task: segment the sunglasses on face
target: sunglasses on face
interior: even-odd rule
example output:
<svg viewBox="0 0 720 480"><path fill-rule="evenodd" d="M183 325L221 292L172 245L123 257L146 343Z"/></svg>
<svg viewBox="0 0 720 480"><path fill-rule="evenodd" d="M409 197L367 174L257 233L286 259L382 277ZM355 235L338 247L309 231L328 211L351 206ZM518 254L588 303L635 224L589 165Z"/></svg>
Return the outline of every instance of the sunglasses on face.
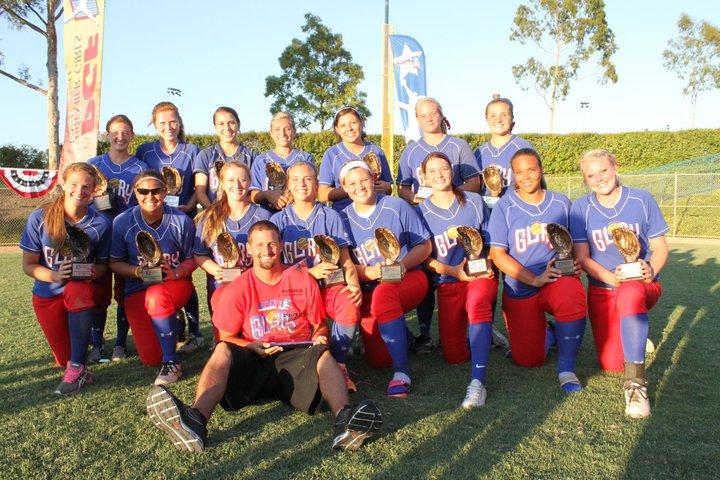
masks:
<svg viewBox="0 0 720 480"><path fill-rule="evenodd" d="M151 194L154 195L158 195L164 191L164 187L159 187L150 189L144 188L136 188L136 191L141 195L147 195Z"/></svg>

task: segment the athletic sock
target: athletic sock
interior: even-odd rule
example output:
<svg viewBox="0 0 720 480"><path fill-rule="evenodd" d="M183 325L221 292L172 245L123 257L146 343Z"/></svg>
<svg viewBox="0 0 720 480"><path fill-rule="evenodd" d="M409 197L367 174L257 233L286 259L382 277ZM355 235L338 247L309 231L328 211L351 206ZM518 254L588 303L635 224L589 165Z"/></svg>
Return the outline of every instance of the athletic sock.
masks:
<svg viewBox="0 0 720 480"><path fill-rule="evenodd" d="M399 317L386 323L378 323L378 327L381 335L387 347L393 362L393 368L395 372L401 372L409 376L409 366L407 354L407 329L404 316Z"/></svg>
<svg viewBox="0 0 720 480"><path fill-rule="evenodd" d="M331 333L331 343L330 341L331 352L336 361L340 363L345 363L346 358L346 354L350 347L357 329L357 325L343 325L335 321L332 326Z"/></svg>
<svg viewBox="0 0 720 480"><path fill-rule="evenodd" d="M197 337L201 337L202 335L200 331L199 320L199 298L195 289L193 287L192 293L189 299L184 308L186 315L188 323L188 331Z"/></svg>
<svg viewBox="0 0 720 480"><path fill-rule="evenodd" d="M172 316L157 318L152 318L151 321L162 350L162 362L177 362L176 345L177 340L176 325L177 322L176 315L170 315Z"/></svg>
<svg viewBox="0 0 720 480"><path fill-rule="evenodd" d="M547 323L545 343L545 353L546 359L549 355L549 351L552 346L557 345L556 333L555 324L551 323Z"/></svg>
<svg viewBox="0 0 720 480"><path fill-rule="evenodd" d="M91 325L91 334L92 346L96 348L102 348L103 344L103 336L106 323L107 315L107 310L95 310L94 312L93 319Z"/></svg>
<svg viewBox="0 0 720 480"><path fill-rule="evenodd" d="M78 312L68 312L68 325L71 347L71 361L74 363L85 364L87 349L90 338L90 332L91 326L95 312L91 309Z"/></svg>
<svg viewBox="0 0 720 480"><path fill-rule="evenodd" d="M624 356L626 362L637 363L643 363L645 360L645 350L648 334L648 313L641 313L627 316L621 318L621 337Z"/></svg>
<svg viewBox="0 0 720 480"><path fill-rule="evenodd" d="M556 372L575 372L575 363L582 344L582 340L585 328L586 318L584 317L578 320L567 322L556 322L555 327L555 336L558 349L558 358L556 368Z"/></svg>
<svg viewBox="0 0 720 480"><path fill-rule="evenodd" d="M416 312L418 320L419 329L419 333L427 337L431 337L431 328L432 318L435 307L435 288L431 286L428 290L428 292L425 297L417 307Z"/></svg>
<svg viewBox="0 0 720 480"><path fill-rule="evenodd" d="M485 323L469 324L469 335L468 333L470 347L472 367L471 378L478 380L484 385L486 381L486 368L489 361L492 337L492 322Z"/></svg>
<svg viewBox="0 0 720 480"><path fill-rule="evenodd" d="M124 307L118 305L116 318L117 332L115 347L119 346L125 348L127 344L127 339L129 328L129 324L126 316Z"/></svg>

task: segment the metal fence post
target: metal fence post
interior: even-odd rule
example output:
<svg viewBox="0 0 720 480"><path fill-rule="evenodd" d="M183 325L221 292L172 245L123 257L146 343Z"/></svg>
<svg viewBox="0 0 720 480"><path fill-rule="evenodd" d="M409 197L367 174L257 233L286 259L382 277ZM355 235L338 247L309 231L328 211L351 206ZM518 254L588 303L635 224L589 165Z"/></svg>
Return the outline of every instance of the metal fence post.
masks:
<svg viewBox="0 0 720 480"><path fill-rule="evenodd" d="M673 207L673 237L677 237L677 223L678 225L677 216L677 208L678 186L678 174L677 170L674 174L674 184Z"/></svg>

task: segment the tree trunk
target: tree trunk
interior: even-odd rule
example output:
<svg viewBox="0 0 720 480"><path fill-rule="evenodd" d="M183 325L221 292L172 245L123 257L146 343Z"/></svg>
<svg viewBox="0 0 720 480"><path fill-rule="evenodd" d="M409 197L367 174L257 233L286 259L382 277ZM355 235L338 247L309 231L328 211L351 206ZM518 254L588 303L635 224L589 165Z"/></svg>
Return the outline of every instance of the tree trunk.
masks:
<svg viewBox="0 0 720 480"><path fill-rule="evenodd" d="M560 56L562 43L559 34L556 38L555 64L553 68L553 74L552 89L550 101L550 133L554 133L554 118L556 107L556 101L558 85L558 72L560 61Z"/></svg>
<svg viewBox="0 0 720 480"><path fill-rule="evenodd" d="M58 71L57 48L57 33L55 23L55 18L58 2L60 0L48 0L47 5L47 69L48 73L47 106L48 114L47 118L48 126L48 168L52 170L57 169L59 160L59 122L60 124L58 101Z"/></svg>
<svg viewBox="0 0 720 480"><path fill-rule="evenodd" d="M696 112L697 98L698 92L694 90L691 94L691 115L690 128L693 129L695 120Z"/></svg>

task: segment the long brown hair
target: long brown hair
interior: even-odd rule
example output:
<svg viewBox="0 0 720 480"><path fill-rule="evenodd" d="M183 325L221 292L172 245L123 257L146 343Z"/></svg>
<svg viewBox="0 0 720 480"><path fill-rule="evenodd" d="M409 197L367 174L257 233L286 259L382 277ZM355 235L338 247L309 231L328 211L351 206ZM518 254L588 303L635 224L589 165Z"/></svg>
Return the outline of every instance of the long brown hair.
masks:
<svg viewBox="0 0 720 480"><path fill-rule="evenodd" d="M245 171L249 179L251 175L249 167L244 164L236 162L226 162L222 167L218 175L220 184L218 188L216 202L199 214L195 219L196 223L199 224L201 220L204 220L203 228L201 236L202 240L209 246L213 243L220 233L225 232L225 220L230 214L230 207L222 186L223 181L226 173L231 168L239 168Z"/></svg>
<svg viewBox="0 0 720 480"><path fill-rule="evenodd" d="M64 190L59 190L49 201L40 207L44 212L43 217L46 231L54 248L59 247L64 240L67 233L65 225L65 215L64 206L65 194ZM77 172L82 172L93 178L94 186L98 186L99 180L97 172L91 165L84 162L78 162L70 164L66 167L62 174L62 179L63 185L71 174Z"/></svg>
<svg viewBox="0 0 720 480"><path fill-rule="evenodd" d="M442 159L447 163L451 170L451 188L461 206L464 206L466 202L466 196L464 191L456 187L452 182L453 173L452 170L452 165L448 157L444 153L438 152L432 152L427 155L425 159L422 161L421 166L422 173L425 174L426 168L428 161L434 158Z"/></svg>
<svg viewBox="0 0 720 480"><path fill-rule="evenodd" d="M130 119L126 115L122 114L119 114L112 117L107 121L106 126L106 132L109 132L111 126L115 123L121 123L127 125L130 129L131 133L135 134L134 133L133 125Z"/></svg>
<svg viewBox="0 0 720 480"><path fill-rule="evenodd" d="M154 126L157 114L164 111L169 111L175 114L178 120L179 125L179 129L178 138L180 142L185 143L186 141L184 128L184 124L182 118L179 113L177 106L171 102L163 101L165 102L160 102L154 106L153 111L152 109L151 124Z"/></svg>

